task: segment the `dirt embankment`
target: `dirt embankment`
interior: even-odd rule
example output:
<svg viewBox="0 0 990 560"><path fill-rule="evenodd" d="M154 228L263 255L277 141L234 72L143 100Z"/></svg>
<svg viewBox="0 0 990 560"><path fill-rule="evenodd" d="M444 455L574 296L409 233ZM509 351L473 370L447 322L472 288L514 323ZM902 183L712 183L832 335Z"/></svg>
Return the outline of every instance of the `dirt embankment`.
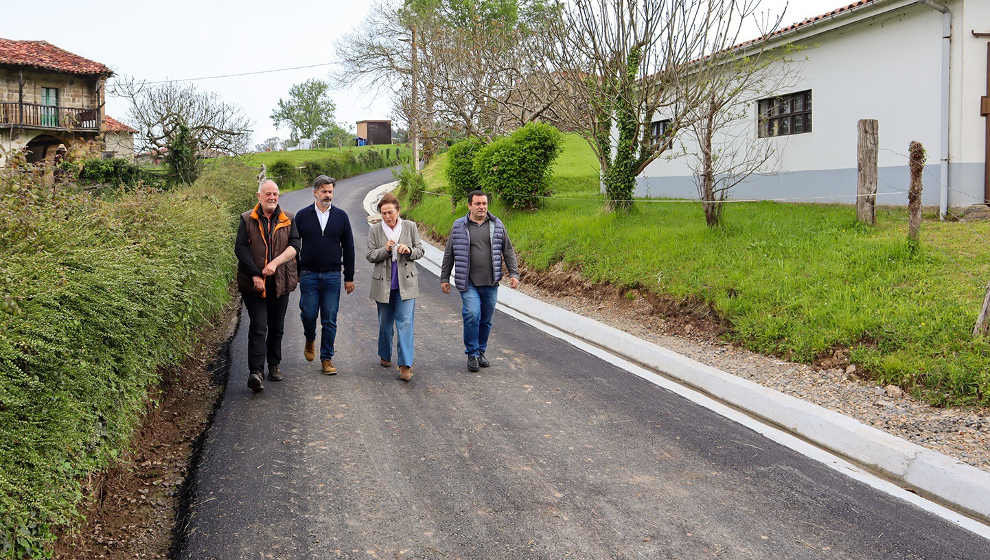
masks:
<svg viewBox="0 0 990 560"><path fill-rule="evenodd" d="M197 333L197 343L192 353L183 363L162 372L161 382L149 396L147 413L135 436L130 450L111 470L93 475L85 484L86 502L81 506L84 522L60 536L55 549L55 558L61 560L126 559L165 559L169 556L185 490L186 479L205 430L223 392L229 361L229 342L236 328L241 299L236 296L220 316Z"/></svg>

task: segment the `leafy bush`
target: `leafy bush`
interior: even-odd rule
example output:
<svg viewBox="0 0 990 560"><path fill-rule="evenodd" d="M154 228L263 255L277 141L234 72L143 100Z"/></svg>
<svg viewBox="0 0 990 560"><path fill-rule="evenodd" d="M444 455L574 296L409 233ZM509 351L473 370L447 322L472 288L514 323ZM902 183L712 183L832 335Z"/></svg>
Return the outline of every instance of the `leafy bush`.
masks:
<svg viewBox="0 0 990 560"><path fill-rule="evenodd" d="M479 182L474 170L474 159L477 153L484 147L484 143L479 138L469 137L454 144L450 147L448 156L449 160L446 172L451 200L455 205L459 202L466 199L467 194L473 190L479 188Z"/></svg>
<svg viewBox="0 0 990 560"><path fill-rule="evenodd" d="M113 158L111 159L88 159L83 161L78 171L78 181L85 185L107 185L132 190L139 186L147 186L164 189L167 185L162 175L144 169L130 161L122 158Z"/></svg>
<svg viewBox="0 0 990 560"><path fill-rule="evenodd" d="M297 185L302 179L299 172L294 165L284 160L279 160L270 165L267 170L267 176L273 180L283 189L287 189Z"/></svg>
<svg viewBox="0 0 990 560"><path fill-rule="evenodd" d="M482 189L496 194L511 207L519 209L533 209L540 206L542 198L550 194L549 188L551 165L561 151L563 138L561 133L554 127L545 123L531 122L507 136L499 139L478 151L474 163L474 172Z"/></svg>
<svg viewBox="0 0 990 560"><path fill-rule="evenodd" d="M152 192L141 188L112 202L86 193L64 193L53 199L34 172L10 168L0 170L0 299L0 416L0 559L49 558L55 531L72 524L82 495L80 480L114 462L125 448L145 408L147 389L158 381L158 368L181 361L194 341L193 330L218 312L229 299L228 286L233 274L231 251L217 249L231 246L236 214L247 208L254 190L252 169L239 164L209 167L195 186L171 192Z"/></svg>
<svg viewBox="0 0 990 560"><path fill-rule="evenodd" d="M426 187L426 183L422 173L416 171L414 167L410 164L402 167L400 171L394 174L399 180L398 196L407 200L410 207L417 205L422 199L423 193Z"/></svg>

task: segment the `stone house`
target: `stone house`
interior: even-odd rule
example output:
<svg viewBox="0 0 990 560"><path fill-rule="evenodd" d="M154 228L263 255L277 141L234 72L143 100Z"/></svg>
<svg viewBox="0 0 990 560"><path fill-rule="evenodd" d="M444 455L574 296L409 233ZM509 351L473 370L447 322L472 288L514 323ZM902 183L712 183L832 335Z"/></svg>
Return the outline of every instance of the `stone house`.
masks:
<svg viewBox="0 0 990 560"><path fill-rule="evenodd" d="M124 158L132 161L135 159L134 136L138 131L131 127L116 120L109 116L104 116L102 129L103 147L103 153L104 157L113 157Z"/></svg>
<svg viewBox="0 0 990 560"><path fill-rule="evenodd" d="M71 151L85 150L95 155L112 153L133 159L133 129L104 115L106 80L114 74L107 66L71 53L45 41L21 41L0 38L0 165L6 160L6 153L26 149L29 161L35 162L53 159L56 148L61 144Z"/></svg>

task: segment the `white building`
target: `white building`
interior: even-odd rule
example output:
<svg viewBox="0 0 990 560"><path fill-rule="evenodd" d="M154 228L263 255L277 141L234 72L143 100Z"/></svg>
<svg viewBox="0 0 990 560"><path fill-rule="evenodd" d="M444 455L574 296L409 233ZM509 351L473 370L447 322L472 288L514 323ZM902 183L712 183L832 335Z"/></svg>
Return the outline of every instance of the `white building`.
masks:
<svg viewBox="0 0 990 560"><path fill-rule="evenodd" d="M929 156L924 174L923 203L944 209L964 207L990 201L989 163L990 129L985 115L990 109L990 36L990 0L863 0L786 28L764 41L767 48L791 44L800 48L787 64L793 73L792 88L768 93L768 97L783 96L789 108L771 128L760 130L759 101L750 102L749 118L740 120L732 134L769 135L776 154L767 172L753 175L731 192L730 198L784 199L817 202L855 203L857 184L857 121L866 118L879 120L878 204L906 205L907 194L882 195L883 192L906 191L909 179L906 153L911 140L923 143ZM637 179L636 196L698 198L688 157L660 158L646 168ZM692 151L692 141L679 134L687 150Z"/></svg>

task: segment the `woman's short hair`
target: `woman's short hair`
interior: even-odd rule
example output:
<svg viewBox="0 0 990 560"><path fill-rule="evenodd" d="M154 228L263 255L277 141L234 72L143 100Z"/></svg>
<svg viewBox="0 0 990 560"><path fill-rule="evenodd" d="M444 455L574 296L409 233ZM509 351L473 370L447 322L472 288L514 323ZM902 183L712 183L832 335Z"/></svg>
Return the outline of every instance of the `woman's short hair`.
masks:
<svg viewBox="0 0 990 560"><path fill-rule="evenodd" d="M385 193L381 199L378 203L377 208L380 214L383 205L389 204L393 204L398 212L400 208L399 201L395 195L391 193Z"/></svg>

